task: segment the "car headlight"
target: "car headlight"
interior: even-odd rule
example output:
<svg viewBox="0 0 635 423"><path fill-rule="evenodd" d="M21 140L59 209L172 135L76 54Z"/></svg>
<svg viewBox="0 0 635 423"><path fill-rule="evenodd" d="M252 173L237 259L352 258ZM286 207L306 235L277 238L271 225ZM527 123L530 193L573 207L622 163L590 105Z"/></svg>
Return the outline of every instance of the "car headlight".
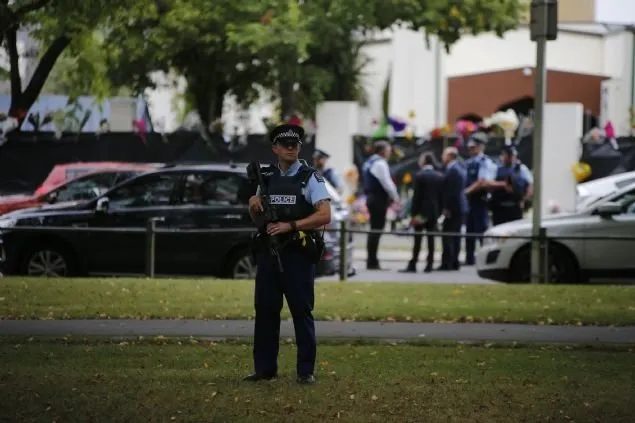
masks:
<svg viewBox="0 0 635 423"><path fill-rule="evenodd" d="M15 226L17 222L17 220L16 219L6 218L4 219L0 219L0 229L5 228L10 228Z"/></svg>
<svg viewBox="0 0 635 423"><path fill-rule="evenodd" d="M486 234L484 235L488 237L484 239L484 245L502 244L508 240L513 235L510 233L497 233L495 234Z"/></svg>

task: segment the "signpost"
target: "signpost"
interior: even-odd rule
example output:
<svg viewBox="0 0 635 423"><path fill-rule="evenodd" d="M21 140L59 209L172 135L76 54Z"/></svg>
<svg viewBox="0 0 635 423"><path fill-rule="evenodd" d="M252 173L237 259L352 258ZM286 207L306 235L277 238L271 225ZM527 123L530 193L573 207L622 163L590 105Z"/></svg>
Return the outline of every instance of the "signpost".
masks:
<svg viewBox="0 0 635 423"><path fill-rule="evenodd" d="M558 25L557 0L532 0L531 6L530 27L531 40L536 42L537 48L535 83L534 127L533 140L533 171L534 181L533 210L531 269L531 279L533 283L539 283L546 280L545 269L549 267L543 262L544 256L541 252L542 240L541 233L542 209L542 153L543 131L544 105L546 101L547 83L546 51L547 41L557 40Z"/></svg>

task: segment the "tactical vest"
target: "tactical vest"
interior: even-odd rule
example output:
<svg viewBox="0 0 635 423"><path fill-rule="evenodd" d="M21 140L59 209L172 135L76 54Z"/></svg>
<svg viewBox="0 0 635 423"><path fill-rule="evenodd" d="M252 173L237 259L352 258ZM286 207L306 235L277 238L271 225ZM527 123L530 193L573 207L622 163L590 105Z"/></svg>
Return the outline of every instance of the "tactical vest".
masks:
<svg viewBox="0 0 635 423"><path fill-rule="evenodd" d="M383 187L380 182L370 171L374 163L383 158L377 155L373 155L364 163L362 171L362 180L364 192L366 196L371 196L375 198L375 199L388 201L388 194Z"/></svg>
<svg viewBox="0 0 635 423"><path fill-rule="evenodd" d="M331 168L326 168L322 173L323 177L334 187L337 188L333 176L333 169Z"/></svg>
<svg viewBox="0 0 635 423"><path fill-rule="evenodd" d="M467 161L466 170L467 175L466 180L466 187L470 186L478 180L478 177L481 166L486 166L486 162L487 158L483 156L480 156L471 158ZM484 190L480 190L473 193L468 196L468 200L472 203L485 203L488 197L488 193Z"/></svg>
<svg viewBox="0 0 635 423"><path fill-rule="evenodd" d="M295 221L306 218L314 212L314 208L306 199L304 194L309 180L315 173L315 169L305 165L302 165L296 174L291 176L282 176L278 167L273 166L263 169L263 177L265 181L271 205L275 208L278 217L280 221L287 222Z"/></svg>
<svg viewBox="0 0 635 423"><path fill-rule="evenodd" d="M525 194L528 187L528 183L522 176L520 170L522 163L518 162L511 166L499 166L497 171L496 180L499 181L503 181L510 180L512 187L512 192L509 192L503 189L496 189L492 194L491 203L492 207L520 207L520 203Z"/></svg>

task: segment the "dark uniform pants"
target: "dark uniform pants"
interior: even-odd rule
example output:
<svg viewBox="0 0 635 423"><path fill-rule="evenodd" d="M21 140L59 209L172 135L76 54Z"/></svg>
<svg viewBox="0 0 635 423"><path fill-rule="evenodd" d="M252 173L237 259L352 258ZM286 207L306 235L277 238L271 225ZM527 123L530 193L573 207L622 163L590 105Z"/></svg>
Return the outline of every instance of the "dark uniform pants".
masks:
<svg viewBox="0 0 635 423"><path fill-rule="evenodd" d="M367 198L367 207L370 217L370 226L371 230L383 231L385 229L386 219L386 215L389 205L388 199L374 197L369 195ZM367 266L371 267L379 265L377 255L381 234L372 233L367 235Z"/></svg>
<svg viewBox="0 0 635 423"><path fill-rule="evenodd" d="M461 236L443 236L442 239L443 247L441 268L452 269L458 269L460 265L458 257L459 256ZM460 232L463 221L463 216L455 217L445 218L442 225L442 231L448 233L456 233Z"/></svg>
<svg viewBox="0 0 635 423"><path fill-rule="evenodd" d="M437 219L431 219L420 225L415 225L414 228L415 232L412 256L409 266L413 267L417 264L422 242L423 234L420 232L424 230L427 232L433 232L437 231ZM435 239L434 235L426 235L427 239L427 257L426 264L431 267L434 261L435 245Z"/></svg>
<svg viewBox="0 0 635 423"><path fill-rule="evenodd" d="M488 229L488 210L485 202L471 202L466 222L466 233L482 234ZM474 263L475 259L475 253L476 241L478 240L481 247L483 243L483 237L465 237L466 255L466 264Z"/></svg>
<svg viewBox="0 0 635 423"><path fill-rule="evenodd" d="M522 219L523 217L523 211L520 207L520 204L513 206L501 206L492 208L492 225L498 225L509 222Z"/></svg>
<svg viewBox="0 0 635 423"><path fill-rule="evenodd" d="M289 248L281 251L280 255L284 272L279 272L276 259L268 253L260 253L257 257L257 263L258 267L255 284L255 334L253 355L254 359L255 372L259 374L277 374L277 358L279 349L280 327L281 320L280 315L283 305L283 295L285 296L291 313L295 330L297 349L297 375L313 375L316 357L316 343L314 319L312 313L314 305L314 289L315 267L301 251L295 251Z"/></svg>

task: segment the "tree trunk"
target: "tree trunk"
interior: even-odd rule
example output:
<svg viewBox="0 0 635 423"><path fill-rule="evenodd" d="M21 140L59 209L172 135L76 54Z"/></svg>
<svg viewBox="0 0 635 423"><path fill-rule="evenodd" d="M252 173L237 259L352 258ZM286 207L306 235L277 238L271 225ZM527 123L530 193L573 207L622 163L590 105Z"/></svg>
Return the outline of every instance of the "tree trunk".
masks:
<svg viewBox="0 0 635 423"><path fill-rule="evenodd" d="M194 99L196 110L205 128L209 131L209 125L222 117L223 107L223 102L228 89L223 85L216 85L208 75L205 80L197 79L188 80L188 84Z"/></svg>
<svg viewBox="0 0 635 423"><path fill-rule="evenodd" d="M70 43L71 39L65 36L61 36L54 40L40 60L34 73L25 90L22 92L22 84L18 66L19 58L17 48L16 30L9 30L7 33L7 41L11 68L10 72L11 78L11 103L9 111L9 116L15 117L21 126L29 110L33 105L39 96L44 85L53 67L61 54L67 47Z"/></svg>
<svg viewBox="0 0 635 423"><path fill-rule="evenodd" d="M294 81L280 81L279 84L280 108L280 117L284 122L288 121L295 112L294 105Z"/></svg>

